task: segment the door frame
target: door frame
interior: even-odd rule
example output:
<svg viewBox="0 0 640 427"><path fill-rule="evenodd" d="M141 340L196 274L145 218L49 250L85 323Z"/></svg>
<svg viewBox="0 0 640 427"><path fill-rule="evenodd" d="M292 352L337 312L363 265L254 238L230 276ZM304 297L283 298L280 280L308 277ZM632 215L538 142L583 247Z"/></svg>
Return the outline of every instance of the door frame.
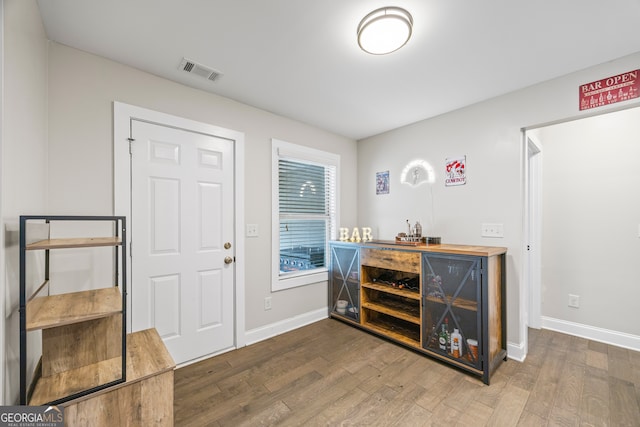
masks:
<svg viewBox="0 0 640 427"><path fill-rule="evenodd" d="M541 255L542 247L541 243L542 211L542 145L538 138L530 131L525 133L525 219L525 253L524 272L526 285L523 294L525 299L523 307L524 311L524 325L537 329L541 329ZM528 251L529 247L533 249Z"/></svg>
<svg viewBox="0 0 640 427"><path fill-rule="evenodd" d="M522 246L523 267L520 277L521 282L519 300L519 332L521 337L516 359L523 361L528 353L528 327L541 329L541 285L540 281L541 261L541 229L542 213L541 209L542 197L541 179L542 167L542 147L539 141L531 133L529 129L524 128L521 130L522 140L521 144L522 172Z"/></svg>
<svg viewBox="0 0 640 427"><path fill-rule="evenodd" d="M234 340L235 348L246 346L245 327L245 288L244 237L242 232L244 221L244 134L240 132L136 106L114 101L113 109L114 189L114 214L125 216L129 227L126 244L130 249L132 232L131 211L131 164L129 146L129 140L131 129L131 120L138 120L146 122L228 139L234 141L234 211L235 269L234 296L235 313L234 326ZM131 333L131 309L129 309L127 319L127 331ZM131 269L134 261L130 259L129 264L131 268L127 271L128 283L131 283ZM131 294L127 298L127 303L131 308ZM187 363L194 363L201 359L195 359Z"/></svg>

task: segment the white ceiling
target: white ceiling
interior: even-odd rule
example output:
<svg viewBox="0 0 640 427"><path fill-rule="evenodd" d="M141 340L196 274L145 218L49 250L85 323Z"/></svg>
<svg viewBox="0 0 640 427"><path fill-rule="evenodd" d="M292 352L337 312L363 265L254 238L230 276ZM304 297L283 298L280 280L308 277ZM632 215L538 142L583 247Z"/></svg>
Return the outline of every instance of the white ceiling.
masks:
<svg viewBox="0 0 640 427"><path fill-rule="evenodd" d="M180 83L214 93L355 139L360 139L443 113L546 80L640 51L640 0L398 0L393 2L368 0L37 0L46 31L51 40L105 57ZM390 55L372 56L359 50L356 39L356 28L361 18L375 8L390 5L406 8L414 17L414 35L405 47ZM222 78L214 83L177 69L183 56L222 72Z"/></svg>

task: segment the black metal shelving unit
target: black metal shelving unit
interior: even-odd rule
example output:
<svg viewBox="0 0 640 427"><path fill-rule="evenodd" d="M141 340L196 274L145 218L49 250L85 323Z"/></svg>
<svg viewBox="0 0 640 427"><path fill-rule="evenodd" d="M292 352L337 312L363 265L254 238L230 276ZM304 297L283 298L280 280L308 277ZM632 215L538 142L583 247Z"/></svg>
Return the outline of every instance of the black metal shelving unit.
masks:
<svg viewBox="0 0 640 427"><path fill-rule="evenodd" d="M31 301L39 299L51 301L51 287L56 285L50 282L50 252L74 248L114 247L114 268L113 285L121 295L121 307L113 313L107 314L101 313L94 315L87 313L86 320L68 320L57 327L54 320L45 326L35 326L33 330L61 327L86 321L93 321L100 316L107 317L113 315L120 316L121 330L121 375L116 379L70 392L47 401L36 403L55 405L84 396L126 381L126 310L127 290L126 273L127 269L126 256L126 218L122 216L62 216L40 215L22 215L20 219L20 307L20 405L28 405L42 373L42 354L38 355L28 354L28 306ZM50 226L56 222L101 223L112 223L112 232L110 236L104 237L70 238L50 239ZM44 251L44 263L43 282L27 296L27 253L31 251ZM48 227L48 238L37 242L29 242L29 227L35 224L43 224ZM40 358L33 372L28 372L29 358ZM82 291L62 295L83 295ZM28 374L32 374L33 378L29 381Z"/></svg>

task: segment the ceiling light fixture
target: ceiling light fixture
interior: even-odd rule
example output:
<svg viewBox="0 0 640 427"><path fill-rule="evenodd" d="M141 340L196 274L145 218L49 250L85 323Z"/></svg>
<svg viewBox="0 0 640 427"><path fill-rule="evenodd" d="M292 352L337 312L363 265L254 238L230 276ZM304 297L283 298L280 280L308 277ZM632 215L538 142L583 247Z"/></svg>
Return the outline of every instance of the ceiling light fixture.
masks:
<svg viewBox="0 0 640 427"><path fill-rule="evenodd" d="M361 49L370 54L379 55L387 54L396 51L406 44L410 38L412 33L413 21L412 16L404 9L397 7L384 7L375 10L365 16L360 22L357 29L358 43Z"/></svg>

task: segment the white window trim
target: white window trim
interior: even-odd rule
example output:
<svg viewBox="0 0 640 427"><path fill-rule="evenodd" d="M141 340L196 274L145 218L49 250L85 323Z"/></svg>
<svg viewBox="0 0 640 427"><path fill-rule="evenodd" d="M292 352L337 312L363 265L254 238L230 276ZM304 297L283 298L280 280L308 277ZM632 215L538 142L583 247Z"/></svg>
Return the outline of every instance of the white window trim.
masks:
<svg viewBox="0 0 640 427"><path fill-rule="evenodd" d="M288 275L284 278L280 277L280 264L279 207L278 173L279 169L278 162L280 158L288 158L294 160L300 160L335 166L336 170L336 185L335 194L336 202L335 225L339 224L339 213L340 163L340 155L291 143L272 138L272 261L271 288L272 292L328 281L328 266L320 270L316 270L312 273L301 272ZM328 240L325 252L328 255ZM330 238L335 239L336 235Z"/></svg>

